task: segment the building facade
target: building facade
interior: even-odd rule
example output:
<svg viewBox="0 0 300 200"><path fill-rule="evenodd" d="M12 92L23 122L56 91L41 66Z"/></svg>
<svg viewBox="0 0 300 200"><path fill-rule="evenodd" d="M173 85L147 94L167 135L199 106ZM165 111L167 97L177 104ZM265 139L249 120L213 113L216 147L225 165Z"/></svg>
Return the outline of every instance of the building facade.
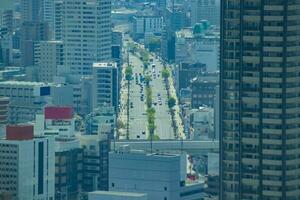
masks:
<svg viewBox="0 0 300 200"><path fill-rule="evenodd" d="M34 47L34 63L37 68L37 71L38 81L49 83L54 81L54 77L58 76L59 66L63 66L63 45L61 41L41 41L37 43L36 43Z"/></svg>
<svg viewBox="0 0 300 200"><path fill-rule="evenodd" d="M94 62L98 62L109 61L111 57L111 42L112 38L111 33L111 22L110 18L111 12L111 0L64 0L62 1L55 2L55 40L62 40L64 44L64 61L66 68L66 72L76 76L91 75Z"/></svg>
<svg viewBox="0 0 300 200"><path fill-rule="evenodd" d="M300 65L299 46L300 37L299 26L300 2L291 0L279 0L273 1L251 0L242 1L238 0L223 0L222 5L221 38L221 71L220 100L221 147L220 196L222 200L258 199L269 200L295 200L300 198L300 191L299 128L300 124L299 115L299 104Z"/></svg>
<svg viewBox="0 0 300 200"><path fill-rule="evenodd" d="M201 20L208 20L211 24L219 26L220 24L220 4L221 4L220 0L191 0L191 24L192 26L196 24L197 23L201 22Z"/></svg>
<svg viewBox="0 0 300 200"><path fill-rule="evenodd" d="M116 63L110 62L112 63L108 63L104 62L106 63L94 63L93 66L93 91L92 95L93 103L93 109L100 107L104 104L108 106L112 106L117 110L119 102L119 81L118 68Z"/></svg>
<svg viewBox="0 0 300 200"><path fill-rule="evenodd" d="M35 200L54 200L54 145L54 138L50 137L41 137L35 138L33 135L33 125L21 125L16 126L7 126L6 133L6 139L0 139L0 191L5 191L11 195L13 200L26 200L30 199Z"/></svg>

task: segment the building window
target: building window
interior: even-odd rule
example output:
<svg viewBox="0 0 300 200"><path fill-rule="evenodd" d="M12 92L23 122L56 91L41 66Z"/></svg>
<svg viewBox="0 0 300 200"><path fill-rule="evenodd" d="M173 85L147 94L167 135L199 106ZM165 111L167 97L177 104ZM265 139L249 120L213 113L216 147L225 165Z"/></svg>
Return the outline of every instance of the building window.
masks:
<svg viewBox="0 0 300 200"><path fill-rule="evenodd" d="M164 187L164 190L167 191L167 187Z"/></svg>
<svg viewBox="0 0 300 200"><path fill-rule="evenodd" d="M112 184L111 184L113 188L115 185L113 182Z"/></svg>

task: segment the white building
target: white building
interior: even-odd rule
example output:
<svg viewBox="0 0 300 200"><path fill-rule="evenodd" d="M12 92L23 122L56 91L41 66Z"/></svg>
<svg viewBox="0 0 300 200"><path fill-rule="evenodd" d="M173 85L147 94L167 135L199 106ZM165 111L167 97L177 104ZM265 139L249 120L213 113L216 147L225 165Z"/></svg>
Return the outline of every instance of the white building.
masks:
<svg viewBox="0 0 300 200"><path fill-rule="evenodd" d="M54 176L55 172L54 139L53 137L43 137L33 138L33 126L29 125L19 126L8 126L6 132L6 139L0 139L0 191L5 191L12 195L14 200L54 200L54 185L55 187Z"/></svg>
<svg viewBox="0 0 300 200"><path fill-rule="evenodd" d="M105 104L108 106L112 106L116 108L118 107L119 95L119 84L118 71L117 64L112 62L110 63L104 62L102 63L94 63L93 66L93 88L92 97L93 101L92 106L93 110Z"/></svg>
<svg viewBox="0 0 300 200"><path fill-rule="evenodd" d="M55 40L62 40L64 44L64 61L66 68L66 73L79 76L92 74L92 67L94 62L101 62L110 60L111 56L111 21L110 17L111 13L111 0L64 0L55 2Z"/></svg>
<svg viewBox="0 0 300 200"><path fill-rule="evenodd" d="M38 78L39 81L49 83L49 82L53 82L54 78L54 77L58 75L58 68L63 65L63 45L61 41L41 41L35 44L34 52L34 56L35 64L37 66Z"/></svg>
<svg viewBox="0 0 300 200"><path fill-rule="evenodd" d="M177 200L195 200L200 199L202 194L203 184L188 185L186 181L187 173L187 168L186 155L157 153L145 153L144 151L134 150L130 150L129 146L125 146L114 152L110 152L109 157L109 190L112 191L135 192L148 194L148 199Z"/></svg>
<svg viewBox="0 0 300 200"><path fill-rule="evenodd" d="M194 139L207 139L211 137L212 134L213 136L214 130L214 109L209 107L201 107L198 109L194 109L190 110L190 124L192 129L191 134L191 138Z"/></svg>
<svg viewBox="0 0 300 200"><path fill-rule="evenodd" d="M208 20L211 24L219 26L220 24L220 12L221 5L220 0L191 0L191 25L193 26L197 23L198 23L202 20Z"/></svg>
<svg viewBox="0 0 300 200"><path fill-rule="evenodd" d="M144 38L144 36L148 34L149 35L161 34L163 29L163 17L153 15L155 16L137 16L133 17L132 32L133 36L138 39Z"/></svg>
<svg viewBox="0 0 300 200"><path fill-rule="evenodd" d="M89 192L88 195L88 200L148 200L147 196L146 194L138 193L123 192L111 191L96 191L92 192Z"/></svg>
<svg viewBox="0 0 300 200"><path fill-rule="evenodd" d="M47 85L43 83L39 82L35 82L13 81L5 81L0 83L0 96L9 97L10 101L8 117L8 121L11 123L22 123L34 120L36 112L42 111L43 107L51 101L50 94L50 89L51 85Z"/></svg>
<svg viewBox="0 0 300 200"><path fill-rule="evenodd" d="M212 32L205 32L197 34L194 34L192 28L186 28L176 32L175 45L175 61L177 64L182 63L187 63L192 64L197 63L201 63L205 64L208 72L214 72L218 70L219 66L219 42L220 38L219 33L211 31Z"/></svg>

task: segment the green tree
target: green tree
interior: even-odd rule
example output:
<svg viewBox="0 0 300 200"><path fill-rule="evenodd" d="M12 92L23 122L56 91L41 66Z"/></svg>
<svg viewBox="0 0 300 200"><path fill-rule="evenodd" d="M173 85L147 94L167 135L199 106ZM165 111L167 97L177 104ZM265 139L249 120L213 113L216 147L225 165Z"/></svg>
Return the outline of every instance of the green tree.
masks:
<svg viewBox="0 0 300 200"><path fill-rule="evenodd" d="M147 87L151 86L150 85L150 81L152 80L150 75L145 75L145 82Z"/></svg>
<svg viewBox="0 0 300 200"><path fill-rule="evenodd" d="M168 100L168 106L170 109L174 107L176 104L176 99L174 97L170 97Z"/></svg>
<svg viewBox="0 0 300 200"><path fill-rule="evenodd" d="M161 139L160 138L158 135L154 134L153 135L153 139L152 137L153 141L157 141ZM151 135L149 135L147 139L150 140L151 140Z"/></svg>
<svg viewBox="0 0 300 200"><path fill-rule="evenodd" d="M133 71L131 66L127 66L125 70L125 79L128 81L132 80Z"/></svg>
<svg viewBox="0 0 300 200"><path fill-rule="evenodd" d="M166 79L170 77L170 71L166 68L165 67L162 71L162 76L165 80Z"/></svg>

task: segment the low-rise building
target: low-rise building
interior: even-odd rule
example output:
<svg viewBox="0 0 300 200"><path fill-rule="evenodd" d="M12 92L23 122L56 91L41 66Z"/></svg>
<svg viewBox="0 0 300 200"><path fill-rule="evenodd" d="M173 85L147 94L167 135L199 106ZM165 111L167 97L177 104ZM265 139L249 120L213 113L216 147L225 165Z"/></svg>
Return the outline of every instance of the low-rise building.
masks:
<svg viewBox="0 0 300 200"><path fill-rule="evenodd" d="M138 193L125 192L109 191L96 191L88 193L88 200L99 200L101 199L106 200L148 200L148 199L146 194Z"/></svg>
<svg viewBox="0 0 300 200"><path fill-rule="evenodd" d="M109 153L109 191L116 191L146 193L149 199L178 200L194 200L201 199L204 183L190 183L186 181L187 177L187 159L185 154L179 154L153 153L148 153L138 150L130 150L130 146L123 146L118 150Z"/></svg>

